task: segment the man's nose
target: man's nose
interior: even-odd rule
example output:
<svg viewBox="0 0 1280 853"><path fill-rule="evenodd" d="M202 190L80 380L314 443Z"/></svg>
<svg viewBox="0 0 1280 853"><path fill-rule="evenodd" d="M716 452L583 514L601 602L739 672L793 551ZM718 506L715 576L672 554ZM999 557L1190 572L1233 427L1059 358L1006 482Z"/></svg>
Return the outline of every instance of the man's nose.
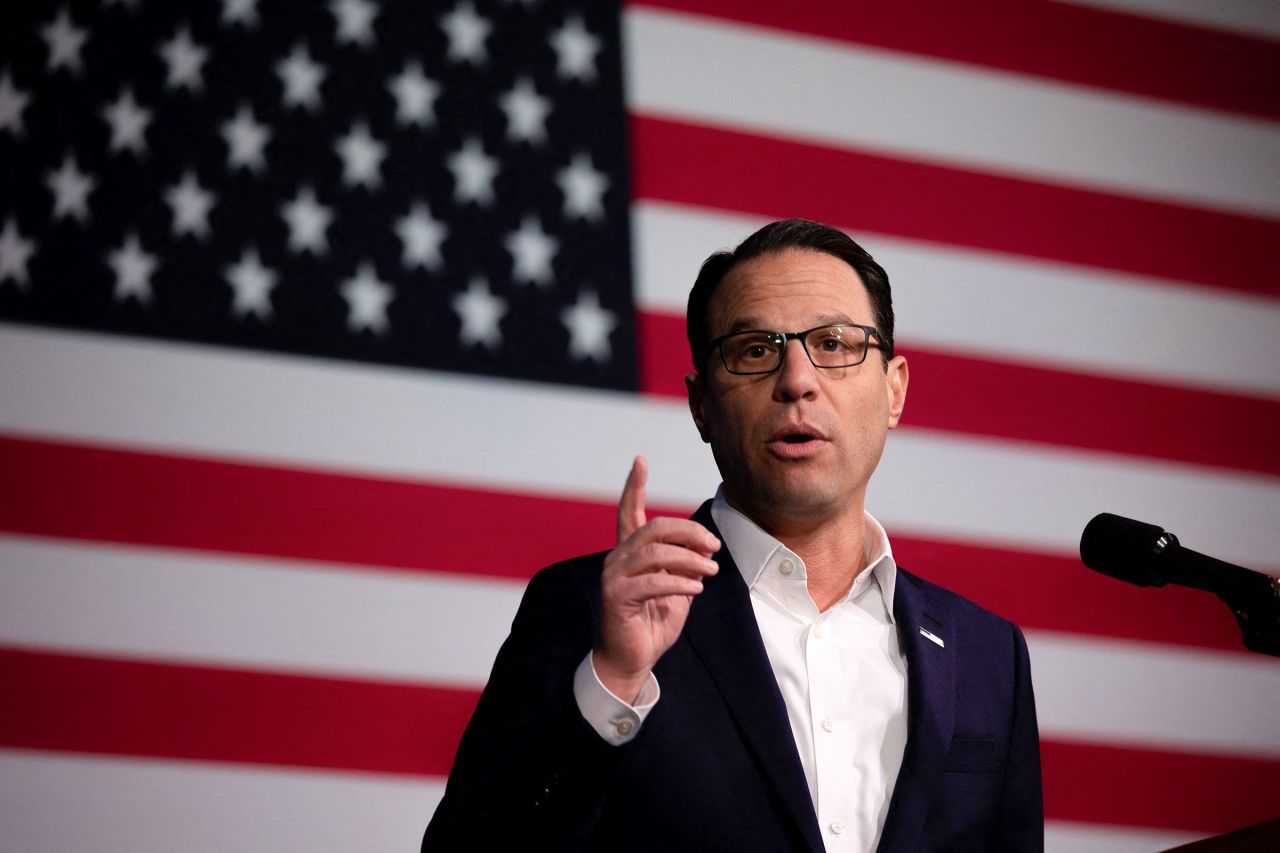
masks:
<svg viewBox="0 0 1280 853"><path fill-rule="evenodd" d="M775 376L774 398L783 402L815 397L818 389L818 370L813 364L804 348L802 341L794 339L788 341L784 349L782 362Z"/></svg>

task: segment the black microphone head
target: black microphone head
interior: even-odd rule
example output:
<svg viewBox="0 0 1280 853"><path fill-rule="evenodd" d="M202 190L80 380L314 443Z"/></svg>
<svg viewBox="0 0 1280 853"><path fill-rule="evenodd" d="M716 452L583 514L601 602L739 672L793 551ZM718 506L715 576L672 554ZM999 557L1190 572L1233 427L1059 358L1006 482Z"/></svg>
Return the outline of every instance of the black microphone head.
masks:
<svg viewBox="0 0 1280 853"><path fill-rule="evenodd" d="M1100 513L1089 522L1083 532L1080 545L1081 559L1089 568L1122 580L1142 586L1163 586L1166 581L1166 568L1159 559L1162 554L1178 545L1175 537L1156 525L1145 523L1109 513Z"/></svg>

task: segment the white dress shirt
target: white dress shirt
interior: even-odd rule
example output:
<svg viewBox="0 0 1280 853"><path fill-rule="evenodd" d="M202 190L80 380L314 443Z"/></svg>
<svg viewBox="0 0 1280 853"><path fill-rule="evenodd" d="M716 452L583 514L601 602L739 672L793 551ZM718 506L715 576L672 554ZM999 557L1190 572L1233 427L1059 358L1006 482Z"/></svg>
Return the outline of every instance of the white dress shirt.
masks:
<svg viewBox="0 0 1280 853"><path fill-rule="evenodd" d="M725 502L718 492L711 514L747 585L764 645L786 707L827 851L875 851L881 835L907 740L907 701L906 660L899 643L892 610L896 568L885 531L868 513L865 517L865 564L846 596L821 614L808 591L804 560Z"/></svg>
<svg viewBox="0 0 1280 853"><path fill-rule="evenodd" d="M821 614L809 593L803 560L728 504L720 491L712 505L712 516L749 589L752 605L767 654L783 698L827 851L874 851L880 839L907 740L907 664L898 640L892 609L896 570L888 540L882 526L867 513L864 552L867 569L859 574L846 596ZM599 682L588 654L575 673L575 696L584 717L607 742L622 744L633 738L661 694L652 674L634 707L613 695Z"/></svg>

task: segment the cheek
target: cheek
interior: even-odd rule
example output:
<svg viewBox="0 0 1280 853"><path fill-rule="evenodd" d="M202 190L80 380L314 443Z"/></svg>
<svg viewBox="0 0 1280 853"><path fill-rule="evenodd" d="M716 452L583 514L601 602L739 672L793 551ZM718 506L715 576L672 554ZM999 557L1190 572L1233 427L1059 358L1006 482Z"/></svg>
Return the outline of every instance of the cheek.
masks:
<svg viewBox="0 0 1280 853"><path fill-rule="evenodd" d="M739 404L739 401L718 396L708 396L703 406L704 420L703 436L722 451L740 457L751 442L752 424L759 420Z"/></svg>

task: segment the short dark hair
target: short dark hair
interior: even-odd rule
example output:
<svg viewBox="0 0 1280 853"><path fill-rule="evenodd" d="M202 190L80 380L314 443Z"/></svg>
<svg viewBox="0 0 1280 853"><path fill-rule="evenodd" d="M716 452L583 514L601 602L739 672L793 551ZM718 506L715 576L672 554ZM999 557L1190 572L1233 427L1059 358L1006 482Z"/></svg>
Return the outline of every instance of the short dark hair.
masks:
<svg viewBox="0 0 1280 853"><path fill-rule="evenodd" d="M843 232L830 226L804 219L788 219L771 222L743 240L733 251L716 251L703 263L689 296L686 319L688 339L694 368L705 373L709 342L708 313L712 297L728 273L739 264L761 256L791 249L811 250L831 255L848 263L858 275L866 289L872 306L874 325L880 333L881 362L886 365L893 355L894 318L890 285L887 273L864 248Z"/></svg>

